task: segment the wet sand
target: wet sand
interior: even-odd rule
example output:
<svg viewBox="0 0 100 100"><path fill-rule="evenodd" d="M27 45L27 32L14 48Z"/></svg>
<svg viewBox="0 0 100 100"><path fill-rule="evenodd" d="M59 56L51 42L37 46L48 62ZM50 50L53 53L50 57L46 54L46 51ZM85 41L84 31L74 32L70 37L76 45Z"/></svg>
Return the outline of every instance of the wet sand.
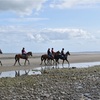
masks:
<svg viewBox="0 0 100 100"><path fill-rule="evenodd" d="M31 57L29 57L30 65L27 65L27 63L25 67L24 64L24 60L22 59L20 59L21 66L17 65L19 64L17 62L15 66L14 65L15 59L14 58L15 54L0 54L0 59L3 65L4 66L0 66L0 72L8 71L17 70L23 70L32 69L38 67L44 66L44 62L41 66L40 64L41 62L41 58L40 58L42 54L43 53L38 54L40 53L33 53L33 56ZM76 63L91 62L100 62L100 53L95 52L97 53L91 53L87 52L89 53L71 53L70 57L69 55L68 57L68 61L69 59L70 64L72 63ZM60 63L62 63L62 60L60 60ZM65 63L67 63L66 60Z"/></svg>

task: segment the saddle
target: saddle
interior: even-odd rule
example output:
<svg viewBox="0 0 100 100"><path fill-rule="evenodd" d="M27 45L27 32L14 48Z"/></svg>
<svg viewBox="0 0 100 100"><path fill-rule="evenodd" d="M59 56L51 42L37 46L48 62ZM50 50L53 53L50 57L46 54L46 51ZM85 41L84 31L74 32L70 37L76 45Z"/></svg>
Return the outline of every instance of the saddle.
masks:
<svg viewBox="0 0 100 100"><path fill-rule="evenodd" d="M26 59L27 57L27 55L26 54L22 54L22 58Z"/></svg>
<svg viewBox="0 0 100 100"><path fill-rule="evenodd" d="M64 55L60 55L61 59L66 59L66 57Z"/></svg>
<svg viewBox="0 0 100 100"><path fill-rule="evenodd" d="M55 57L51 56L48 55L49 60L50 59L53 59Z"/></svg>

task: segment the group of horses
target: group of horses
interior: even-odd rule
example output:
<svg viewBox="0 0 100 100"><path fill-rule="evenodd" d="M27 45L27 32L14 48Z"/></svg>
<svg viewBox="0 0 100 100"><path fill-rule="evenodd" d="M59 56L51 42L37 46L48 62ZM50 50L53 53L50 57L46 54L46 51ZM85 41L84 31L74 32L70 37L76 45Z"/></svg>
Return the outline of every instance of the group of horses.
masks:
<svg viewBox="0 0 100 100"><path fill-rule="evenodd" d="M63 65L65 60L66 61L68 62L68 66L70 66L70 64L68 60L68 55L70 55L70 53L68 50L63 57L59 51L55 52L51 55L53 56L48 56L47 54L43 54L41 57L41 64L39 65L42 65L43 61L45 65L46 65L51 62L53 61L53 66L55 62L56 65L59 64L59 59L63 60L62 61L62 65ZM15 60L14 67L18 61L18 63L21 67L20 60L20 59L24 59L25 60L24 64L25 66L27 61L29 65L30 63L28 58L30 57L28 56L32 56L32 52L27 52L27 54L26 55L18 54L15 55ZM0 60L1 65L2 67L2 64Z"/></svg>
<svg viewBox="0 0 100 100"><path fill-rule="evenodd" d="M66 55L60 55L62 54L58 51L56 52L55 52L51 55L53 56L49 56L46 54L42 55L41 58L41 64L40 64L41 66L44 60L44 64L47 65L49 63L50 63L51 60L51 64L53 60L53 66L55 63L55 65L59 64L59 59L63 60L62 61L62 65L63 65L65 60L66 61L67 61L69 67L70 65L70 64L68 60L68 55L70 55L70 52L68 51L64 54Z"/></svg>

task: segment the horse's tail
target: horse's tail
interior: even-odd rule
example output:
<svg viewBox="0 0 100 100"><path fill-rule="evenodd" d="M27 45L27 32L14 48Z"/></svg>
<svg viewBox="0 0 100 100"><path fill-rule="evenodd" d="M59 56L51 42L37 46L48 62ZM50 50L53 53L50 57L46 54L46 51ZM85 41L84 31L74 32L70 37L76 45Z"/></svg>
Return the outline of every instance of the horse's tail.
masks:
<svg viewBox="0 0 100 100"><path fill-rule="evenodd" d="M15 60L17 60L17 55L15 55Z"/></svg>
<svg viewBox="0 0 100 100"><path fill-rule="evenodd" d="M41 57L41 61L43 61L43 54Z"/></svg>
<svg viewBox="0 0 100 100"><path fill-rule="evenodd" d="M41 57L41 64L39 65L42 65L43 59L43 54Z"/></svg>

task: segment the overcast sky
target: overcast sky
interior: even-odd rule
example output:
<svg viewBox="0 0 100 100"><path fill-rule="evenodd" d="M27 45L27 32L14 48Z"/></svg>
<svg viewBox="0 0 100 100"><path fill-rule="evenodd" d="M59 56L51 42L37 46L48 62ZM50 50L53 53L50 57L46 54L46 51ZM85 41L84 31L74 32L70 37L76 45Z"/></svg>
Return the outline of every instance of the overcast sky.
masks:
<svg viewBox="0 0 100 100"><path fill-rule="evenodd" d="M65 47L65 51L75 52L88 51L100 51L100 0L0 0L0 47L4 53L20 53L22 48L25 47L26 51L39 52L46 52L48 48L52 48L53 47L55 51L60 50Z"/></svg>

